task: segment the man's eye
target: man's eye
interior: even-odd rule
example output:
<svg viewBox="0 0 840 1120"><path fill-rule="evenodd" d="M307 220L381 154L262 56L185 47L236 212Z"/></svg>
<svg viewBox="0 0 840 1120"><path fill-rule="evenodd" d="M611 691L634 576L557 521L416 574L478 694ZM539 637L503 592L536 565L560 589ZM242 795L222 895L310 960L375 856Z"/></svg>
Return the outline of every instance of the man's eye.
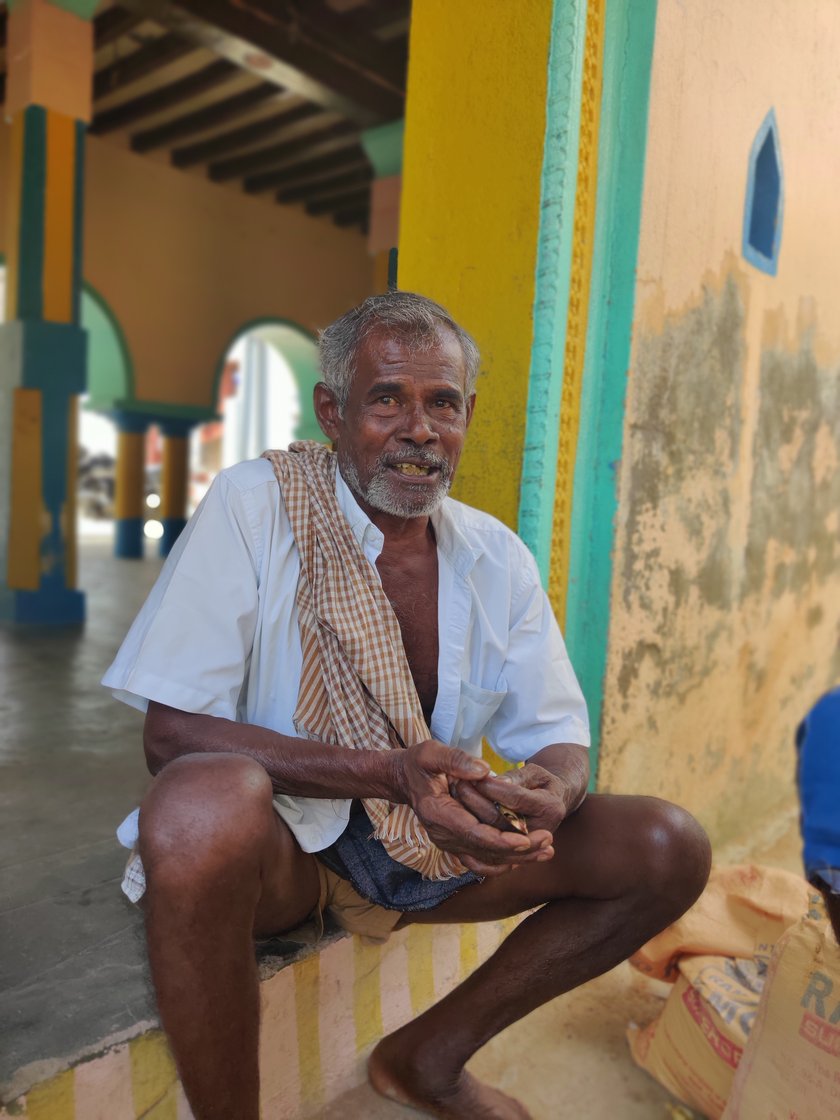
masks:
<svg viewBox="0 0 840 1120"><path fill-rule="evenodd" d="M379 403L390 406L396 403L396 398L388 394L378 397Z"/></svg>
<svg viewBox="0 0 840 1120"><path fill-rule="evenodd" d="M455 408L455 403L451 399L447 398L438 398L435 402L435 406L439 408L450 409Z"/></svg>

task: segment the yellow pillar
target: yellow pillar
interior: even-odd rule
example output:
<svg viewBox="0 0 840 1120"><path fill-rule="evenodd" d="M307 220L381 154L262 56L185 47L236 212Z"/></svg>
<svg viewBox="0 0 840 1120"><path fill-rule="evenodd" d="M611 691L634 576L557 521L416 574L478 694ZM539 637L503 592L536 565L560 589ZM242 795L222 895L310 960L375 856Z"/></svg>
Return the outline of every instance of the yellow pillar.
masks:
<svg viewBox="0 0 840 1120"><path fill-rule="evenodd" d="M81 280L83 159L85 126L91 114L92 30L89 20L93 5L85 0L19 0L8 4L5 116L10 123L10 155L8 172L6 322L0 326L0 392L10 405L0 415L0 616L21 622L76 623L84 618L84 596L76 589L75 488L77 396L85 390L86 338L78 317Z"/></svg>
<svg viewBox="0 0 840 1120"><path fill-rule="evenodd" d="M533 309L538 245L552 0L489 0L455 3L450 0L414 0L412 8L409 75L402 173L398 287L426 294L438 300L475 336L483 354L477 408L455 485L455 496L492 513L515 529L517 522L533 326ZM453 74L458 74L457 95L453 92Z"/></svg>
<svg viewBox="0 0 840 1120"><path fill-rule="evenodd" d="M115 528L115 556L122 558L142 558L144 551L145 436L151 418L141 414L120 411L113 415L118 428L118 439L114 506Z"/></svg>

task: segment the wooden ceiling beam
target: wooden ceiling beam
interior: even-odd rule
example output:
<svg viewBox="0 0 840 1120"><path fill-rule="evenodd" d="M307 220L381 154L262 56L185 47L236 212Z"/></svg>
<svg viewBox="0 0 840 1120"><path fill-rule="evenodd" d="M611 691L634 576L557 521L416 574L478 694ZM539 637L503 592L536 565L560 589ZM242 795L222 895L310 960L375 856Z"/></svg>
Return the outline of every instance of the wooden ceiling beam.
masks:
<svg viewBox="0 0 840 1120"><path fill-rule="evenodd" d="M115 5L93 18L94 49L99 50L131 32L142 21L142 17L139 13L127 11L118 5Z"/></svg>
<svg viewBox="0 0 840 1120"><path fill-rule="evenodd" d="M307 149L321 141L351 137L356 141L359 133L352 123L345 121L340 121L325 126L321 126L306 134L288 141L230 159L210 164L208 174L213 181L220 182L257 172L285 162L295 155L306 153Z"/></svg>
<svg viewBox="0 0 840 1120"><path fill-rule="evenodd" d="M152 74L195 50L194 44L174 34L165 34L139 48L131 54L108 65L96 72L93 82L93 95L95 100L120 90L133 83Z"/></svg>
<svg viewBox="0 0 840 1120"><path fill-rule="evenodd" d="M306 180L296 186L277 193L276 197L278 202L289 203L304 201L308 203L314 202L348 188L369 184L373 176L373 172L370 166L361 165L342 174Z"/></svg>
<svg viewBox="0 0 840 1120"><path fill-rule="evenodd" d="M335 194L315 202L307 203L306 208L307 215L315 216L330 213L367 208L369 204L369 188L365 187L364 189Z"/></svg>
<svg viewBox="0 0 840 1120"><path fill-rule="evenodd" d="M240 93L216 102L209 106L180 116L157 127L136 133L131 137L131 148L137 152L145 152L191 135L203 132L218 126L271 100L279 100L288 95L272 83L263 83Z"/></svg>
<svg viewBox="0 0 840 1120"><path fill-rule="evenodd" d="M389 80L313 41L309 34L304 34L286 4L272 4L270 10L259 10L238 0L159 0L154 9L155 20L181 35L267 80L282 86L325 109L341 114L362 128L399 118L404 113L404 92L392 88ZM141 10L148 0L123 0L124 5L132 10Z"/></svg>
<svg viewBox="0 0 840 1120"><path fill-rule="evenodd" d="M337 12L322 0L286 0L287 22L297 42L305 42L333 62L358 72L367 80L400 97L404 98L407 56L407 52L395 51L375 38L365 21L356 19L360 8ZM260 10L264 18L278 22L277 0L249 0L251 6ZM399 15L398 11L389 16L387 23L392 23Z"/></svg>
<svg viewBox="0 0 840 1120"><path fill-rule="evenodd" d="M246 177L242 185L247 193L254 193L273 188L299 178L309 168L317 164L329 163L336 169L350 159L357 160L364 157L355 137L326 140L313 146L300 155L312 157L305 160L294 158L259 175Z"/></svg>
<svg viewBox="0 0 840 1120"><path fill-rule="evenodd" d="M210 163L210 173L212 179L214 167L225 167L231 160L218 159L266 138L274 137L290 126L320 113L318 107L305 103L298 103L281 112L241 127L230 130L201 142L174 149L171 155L173 165L183 168L200 163ZM222 173L225 178L236 177L226 175Z"/></svg>
<svg viewBox="0 0 840 1120"><path fill-rule="evenodd" d="M233 64L220 59L187 76L144 95L125 102L95 115L90 130L94 134L100 135L126 126L148 116L165 111L180 103L229 81L242 72Z"/></svg>
<svg viewBox="0 0 840 1120"><path fill-rule="evenodd" d="M333 222L340 227L349 227L355 225L359 225L363 233L368 233L369 213L369 207L358 207L351 209L341 211L333 215Z"/></svg>
<svg viewBox="0 0 840 1120"><path fill-rule="evenodd" d="M284 201L280 196L283 190L311 181L312 177L325 173L336 173L367 164L366 157L361 147L350 141L347 146L338 150L333 147L324 155L278 169L264 175L245 180L245 189L263 190L269 187L278 187L283 188L278 193L278 201ZM258 179L266 181L254 187L250 185Z"/></svg>

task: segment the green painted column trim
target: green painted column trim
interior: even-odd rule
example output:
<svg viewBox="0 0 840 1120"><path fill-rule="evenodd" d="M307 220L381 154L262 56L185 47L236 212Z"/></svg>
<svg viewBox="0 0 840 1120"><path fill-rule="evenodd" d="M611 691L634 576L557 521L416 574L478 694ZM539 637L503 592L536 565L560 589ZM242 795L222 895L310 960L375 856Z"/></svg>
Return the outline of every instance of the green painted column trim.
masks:
<svg viewBox="0 0 840 1120"><path fill-rule="evenodd" d="M59 8L72 13L87 21L92 18L101 0L49 0L52 6ZM7 0L7 7L10 12L21 6L22 0Z"/></svg>
<svg viewBox="0 0 840 1120"><path fill-rule="evenodd" d="M174 404L147 400L125 399L110 401L90 398L86 403L86 409L107 414L115 412L127 415L133 413L147 417L150 423L157 423L169 421L182 421L192 425L221 420L220 416L215 410L199 406Z"/></svg>
<svg viewBox="0 0 840 1120"><path fill-rule="evenodd" d="M24 110L23 155L21 173L20 218L18 233L18 292L16 318L22 320L39 320L43 315L44 221L46 197L46 137L47 111L39 106L30 106Z"/></svg>
<svg viewBox="0 0 840 1120"><path fill-rule="evenodd" d="M580 102L586 23L586 0L554 0L550 44L545 137L541 187L541 206L534 303L534 332L532 345L518 526L519 534L535 556L544 586L548 583L558 451L559 422L570 281L580 123Z"/></svg>
<svg viewBox="0 0 840 1120"><path fill-rule="evenodd" d="M374 169L376 179L401 174L402 168L404 121L399 120L364 130L360 137L363 148Z"/></svg>
<svg viewBox="0 0 840 1120"><path fill-rule="evenodd" d="M656 0L607 0L598 168L596 228L578 447L575 467L566 630L567 646L589 706L593 745L593 777L597 773L608 649L610 596L617 507L616 471L621 460L627 371L629 365L647 133L649 91L657 6Z"/></svg>

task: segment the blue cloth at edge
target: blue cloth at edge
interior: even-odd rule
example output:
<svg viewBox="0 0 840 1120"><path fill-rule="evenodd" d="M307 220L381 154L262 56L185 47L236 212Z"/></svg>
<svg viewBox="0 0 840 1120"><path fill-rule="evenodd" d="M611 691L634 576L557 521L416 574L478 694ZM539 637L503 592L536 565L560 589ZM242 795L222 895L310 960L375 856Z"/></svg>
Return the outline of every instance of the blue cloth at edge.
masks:
<svg viewBox="0 0 840 1120"><path fill-rule="evenodd" d="M804 849L803 858L807 875L810 879L818 871L840 867L840 687L827 693L814 705L797 730L796 741L799 754L797 774L801 811L801 828Z"/></svg>

